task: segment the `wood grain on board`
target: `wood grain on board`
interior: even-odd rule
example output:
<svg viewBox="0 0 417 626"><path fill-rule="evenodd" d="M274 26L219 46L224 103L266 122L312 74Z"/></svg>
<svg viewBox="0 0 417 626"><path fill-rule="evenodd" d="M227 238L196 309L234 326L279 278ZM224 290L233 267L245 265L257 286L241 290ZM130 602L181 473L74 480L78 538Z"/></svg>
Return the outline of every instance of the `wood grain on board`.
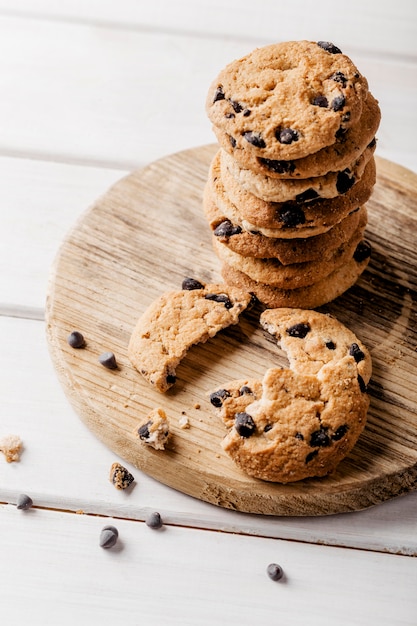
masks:
<svg viewBox="0 0 417 626"><path fill-rule="evenodd" d="M286 364L285 357L258 324L260 309L244 312L238 325L225 330L206 343L192 348L177 370L177 384L164 395L156 391L134 370L127 357L127 345L135 322L148 305L165 290L179 288L185 275L209 282L220 281L219 264L211 246L211 235L200 204L211 158L217 148L213 144L173 154L131 174L119 181L82 215L61 246L51 275L47 306L47 333L52 360L71 403L90 430L117 454L161 482L194 497L221 506L247 512L280 515L321 515L361 509L417 488L417 321L415 313L417 269L415 197L417 193L417 175L384 159L377 159L378 181L368 206L369 222L366 235L374 248L371 263L357 284L337 300L320 309L338 317L369 347L373 360L373 375L369 390L371 402L367 425L355 448L331 476L284 485L268 483L251 478L238 470L219 445L226 431L211 409L207 394L231 379L248 377L261 378L268 367ZM165 409L172 426L171 442L165 451L156 451L143 446L133 432L155 406ZM82 332L88 344L83 350L69 348L67 336L73 329ZM114 351L120 368L111 371L97 363L100 353ZM190 427L182 430L178 423L183 414L189 417Z"/></svg>

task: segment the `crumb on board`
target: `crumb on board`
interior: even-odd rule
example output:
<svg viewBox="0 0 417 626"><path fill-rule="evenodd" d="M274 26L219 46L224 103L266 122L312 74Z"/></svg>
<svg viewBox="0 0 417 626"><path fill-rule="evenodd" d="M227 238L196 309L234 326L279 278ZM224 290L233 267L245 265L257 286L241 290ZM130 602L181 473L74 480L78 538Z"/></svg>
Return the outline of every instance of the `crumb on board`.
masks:
<svg viewBox="0 0 417 626"><path fill-rule="evenodd" d="M138 436L141 441L157 450L164 450L167 442L170 436L170 432L168 420L165 411L160 408L154 408L148 415L145 422L140 425L135 431L135 435Z"/></svg>
<svg viewBox="0 0 417 626"><path fill-rule="evenodd" d="M193 408L197 410L201 408L201 405L198 403L197 402L194 406L195 407Z"/></svg>
<svg viewBox="0 0 417 626"><path fill-rule="evenodd" d="M186 415L182 415L179 419L178 422L178 424L181 429L185 429L190 427L190 424L189 419Z"/></svg>
<svg viewBox="0 0 417 626"><path fill-rule="evenodd" d="M0 450L5 456L7 463L15 462L20 460L20 456L22 449L22 441L18 435L9 434L4 436L0 438Z"/></svg>

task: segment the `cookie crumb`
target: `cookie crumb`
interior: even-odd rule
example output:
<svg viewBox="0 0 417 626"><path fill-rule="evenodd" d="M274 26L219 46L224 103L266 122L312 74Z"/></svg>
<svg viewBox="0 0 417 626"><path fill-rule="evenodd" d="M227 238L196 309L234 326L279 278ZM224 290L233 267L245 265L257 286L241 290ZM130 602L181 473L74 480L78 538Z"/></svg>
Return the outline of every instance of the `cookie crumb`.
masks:
<svg viewBox="0 0 417 626"><path fill-rule="evenodd" d="M185 429L190 427L190 424L189 419L186 415L182 415L179 419L178 424L181 429Z"/></svg>
<svg viewBox="0 0 417 626"><path fill-rule="evenodd" d="M111 466L109 479L116 488L116 489L123 490L128 488L132 484L134 480L134 476L123 466L120 463L116 462Z"/></svg>
<svg viewBox="0 0 417 626"><path fill-rule="evenodd" d="M195 403L197 404L194 404L194 409L195 409L197 410L201 408L201 405L199 403Z"/></svg>
<svg viewBox="0 0 417 626"><path fill-rule="evenodd" d="M5 456L7 463L20 461L20 456L22 449L22 442L19 436L11 434L10 435L6 435L0 438L0 450Z"/></svg>
<svg viewBox="0 0 417 626"><path fill-rule="evenodd" d="M155 408L147 415L147 421L137 428L135 434L139 437L141 441L157 450L164 450L170 435L169 425L165 411L160 408Z"/></svg>

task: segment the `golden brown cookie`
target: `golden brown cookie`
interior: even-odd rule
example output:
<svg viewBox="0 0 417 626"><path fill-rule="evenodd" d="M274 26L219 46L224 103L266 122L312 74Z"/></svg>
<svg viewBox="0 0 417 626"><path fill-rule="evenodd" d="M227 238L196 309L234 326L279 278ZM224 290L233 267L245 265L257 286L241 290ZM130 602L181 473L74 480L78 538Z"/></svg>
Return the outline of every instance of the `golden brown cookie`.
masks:
<svg viewBox="0 0 417 626"><path fill-rule="evenodd" d="M290 41L259 48L242 58L234 61L225 67L213 82L208 93L206 107L208 116L214 125L226 132L235 146L260 158L285 160L305 157L335 142L336 136L359 121L368 89L367 82L350 59L334 45L328 42Z"/></svg>
<svg viewBox="0 0 417 626"><path fill-rule="evenodd" d="M224 449L244 472L259 479L276 482L287 483L307 478L324 476L333 471L354 446L365 425L369 399L366 392L372 369L371 359L367 349L353 333L333 317L313 311L283 308L265 311L261 316L261 325L277 338L279 346L287 353L289 368L272 368L267 370L262 381L262 392L259 388L259 381L233 381L212 393L210 399L229 431L222 443Z"/></svg>
<svg viewBox="0 0 417 626"><path fill-rule="evenodd" d="M221 147L232 156L239 163L242 168L246 168L273 178L299 178L303 179L323 176L331 171L341 171L347 168L358 159L368 146L372 148L376 143L375 136L380 123L381 112L377 101L369 91L367 98L363 105L363 112L358 122L344 132L339 133L334 143L314 153L302 158L289 161L281 160L265 159L233 146L227 133L219 128L213 126L213 130Z"/></svg>
<svg viewBox="0 0 417 626"><path fill-rule="evenodd" d="M176 382L175 369L192 345L206 341L222 329L238 322L240 313L249 305L251 297L247 292L225 285L204 285L196 281L184 281L182 290L164 293L150 305L139 319L132 333L128 348L129 359L136 369L159 391L164 392Z"/></svg>
<svg viewBox="0 0 417 626"><path fill-rule="evenodd" d="M314 309L337 298L354 285L369 263L369 256L356 254L352 259L324 278L311 285L296 289L282 289L255 281L242 272L224 263L221 270L223 278L227 284L235 286L252 294L264 305L271 308L288 307L308 309Z"/></svg>

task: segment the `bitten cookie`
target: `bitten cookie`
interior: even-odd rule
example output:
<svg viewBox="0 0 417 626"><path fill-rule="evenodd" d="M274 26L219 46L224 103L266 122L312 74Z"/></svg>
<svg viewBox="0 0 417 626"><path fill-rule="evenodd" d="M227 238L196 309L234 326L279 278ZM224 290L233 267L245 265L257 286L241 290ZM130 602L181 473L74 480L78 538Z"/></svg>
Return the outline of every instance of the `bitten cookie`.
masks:
<svg viewBox="0 0 417 626"><path fill-rule="evenodd" d="M267 370L262 381L262 393L259 388L259 381L249 381L244 385L239 381L233 381L211 394L210 399L229 431L222 443L224 449L244 472L262 480L285 483L330 474L352 449L364 428L370 399L366 392L372 369L370 354L355 334L333 317L313 311L283 308L263 311L260 324L275 337L288 356L290 367L286 369L272 368Z"/></svg>
<svg viewBox="0 0 417 626"><path fill-rule="evenodd" d="M139 319L130 339L128 350L129 359L136 369L159 391L164 392L176 382L175 369L190 347L198 343L205 342L227 326L237 323L241 312L248 306L252 296L240 289L223 285L206 285L190 280L184 281L182 290L167 292L152 303Z"/></svg>
<svg viewBox="0 0 417 626"><path fill-rule="evenodd" d="M283 160L301 158L334 143L338 135L359 120L368 90L367 82L350 59L334 45L328 42L290 41L259 48L242 58L234 61L221 71L209 89L206 106L208 116L214 125L227 133L233 148L260 158Z"/></svg>

